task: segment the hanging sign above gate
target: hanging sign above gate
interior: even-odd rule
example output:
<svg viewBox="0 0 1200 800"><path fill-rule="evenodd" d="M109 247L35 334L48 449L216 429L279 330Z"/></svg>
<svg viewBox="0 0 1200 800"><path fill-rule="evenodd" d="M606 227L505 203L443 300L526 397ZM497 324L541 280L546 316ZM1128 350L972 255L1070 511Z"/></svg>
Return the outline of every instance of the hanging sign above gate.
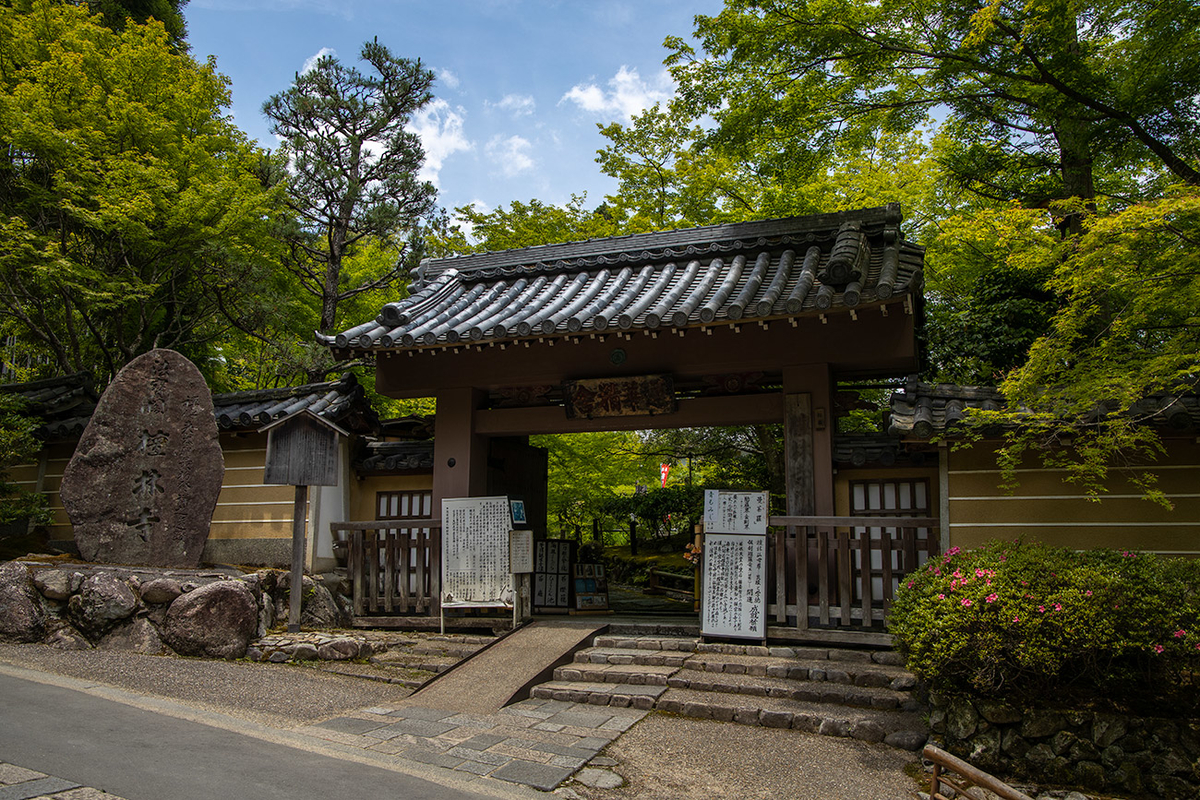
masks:
<svg viewBox="0 0 1200 800"><path fill-rule="evenodd" d="M646 415L658 415L674 413L676 409L673 382L670 376L639 376L635 377L591 379L564 382L563 389L567 419L585 419Z"/></svg>

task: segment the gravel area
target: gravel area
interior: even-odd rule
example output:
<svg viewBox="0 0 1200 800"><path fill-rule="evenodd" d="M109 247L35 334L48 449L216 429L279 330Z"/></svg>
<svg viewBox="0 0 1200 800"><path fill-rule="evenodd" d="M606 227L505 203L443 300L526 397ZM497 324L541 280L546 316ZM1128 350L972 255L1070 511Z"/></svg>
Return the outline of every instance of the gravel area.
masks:
<svg viewBox="0 0 1200 800"><path fill-rule="evenodd" d="M105 650L63 651L40 644L0 644L0 662L106 684L149 695L176 700L202 709L224 713L274 727L287 728L318 721L366 706L398 701L411 693L406 687L327 673L311 667L282 664L222 661L147 655Z"/></svg>
<svg viewBox="0 0 1200 800"><path fill-rule="evenodd" d="M621 788L601 789L573 783L569 789L588 800L671 800L686 797L762 800L782 798L820 798L824 800L914 800L917 785L903 770L916 756L889 747L786 730L779 730L651 714L607 748L603 755L618 762L613 769L627 781Z"/></svg>

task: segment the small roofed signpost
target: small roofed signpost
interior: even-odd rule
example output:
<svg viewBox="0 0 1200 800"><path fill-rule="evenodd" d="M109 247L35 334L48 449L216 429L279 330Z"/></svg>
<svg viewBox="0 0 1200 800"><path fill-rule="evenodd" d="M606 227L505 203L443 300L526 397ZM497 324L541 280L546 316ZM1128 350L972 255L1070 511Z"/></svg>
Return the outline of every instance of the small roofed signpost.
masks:
<svg viewBox="0 0 1200 800"><path fill-rule="evenodd" d="M288 632L300 632L300 625L308 486L332 486L338 483L338 450L339 436L349 436L348 432L309 410L305 409L260 428L260 432L268 432L266 461L264 469L264 484L296 486L293 516L291 576L289 590L290 603Z"/></svg>

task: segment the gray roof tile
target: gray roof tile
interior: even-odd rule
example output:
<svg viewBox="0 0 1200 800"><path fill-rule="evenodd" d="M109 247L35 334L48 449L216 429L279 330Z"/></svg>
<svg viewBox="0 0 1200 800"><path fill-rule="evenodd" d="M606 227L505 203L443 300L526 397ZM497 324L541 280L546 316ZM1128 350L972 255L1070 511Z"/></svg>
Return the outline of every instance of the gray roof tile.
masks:
<svg viewBox="0 0 1200 800"><path fill-rule="evenodd" d="M688 327L837 312L890 300L894 296L920 292L924 249L903 241L899 231L900 211L896 205L876 209L610 238L424 261L419 269L410 298L386 304L376 318L319 341L342 350L363 351L441 347L547 336L565 336L607 331Z"/></svg>

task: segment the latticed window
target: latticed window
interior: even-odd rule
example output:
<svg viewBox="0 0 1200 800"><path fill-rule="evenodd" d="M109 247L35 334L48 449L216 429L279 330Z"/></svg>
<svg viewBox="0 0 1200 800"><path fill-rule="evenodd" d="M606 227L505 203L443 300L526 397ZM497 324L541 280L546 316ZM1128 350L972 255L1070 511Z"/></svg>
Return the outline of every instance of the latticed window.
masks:
<svg viewBox="0 0 1200 800"><path fill-rule="evenodd" d="M907 479L855 480L850 481L851 499L851 515L874 516L898 516L927 517L931 516L929 482L926 478Z"/></svg>
<svg viewBox="0 0 1200 800"><path fill-rule="evenodd" d="M432 490L415 490L413 491L385 491L377 492L377 519L430 519L432 512Z"/></svg>

